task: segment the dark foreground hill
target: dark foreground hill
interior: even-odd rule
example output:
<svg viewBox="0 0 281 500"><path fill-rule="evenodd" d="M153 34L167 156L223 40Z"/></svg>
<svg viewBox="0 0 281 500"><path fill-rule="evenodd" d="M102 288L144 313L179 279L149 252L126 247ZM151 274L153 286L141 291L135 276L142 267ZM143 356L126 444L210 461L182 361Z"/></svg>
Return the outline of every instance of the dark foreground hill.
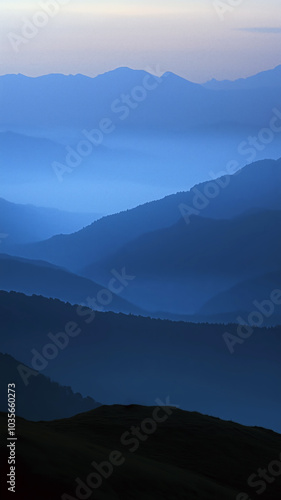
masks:
<svg viewBox="0 0 281 500"><path fill-rule="evenodd" d="M84 499L113 500L247 500L258 498L258 491L264 500L280 500L280 462L281 436L270 431L260 428L247 427L194 413L185 412L170 406L158 407L126 406L104 406L90 412L65 420L34 423L17 418L17 434L19 438L17 445L16 492L12 497L17 499L64 500ZM0 417L0 430L6 433L7 415L3 413ZM257 472L262 469L266 469L268 481L259 478ZM139 438L132 437L132 426L140 428ZM106 477L100 475L92 462L99 468L102 462ZM106 465L110 456L116 460L114 466ZM0 454L2 459L6 453L2 447ZM154 418L166 420L158 424ZM85 489L77 488L78 481ZM5 466L1 473L8 473ZM250 476L252 485L247 484Z"/></svg>
<svg viewBox="0 0 281 500"><path fill-rule="evenodd" d="M10 356L0 353L0 385L1 389L0 394L0 411L7 411L7 390L8 384L15 384L16 394L16 411L17 415L31 420L50 420L70 417L78 413L91 410L101 405L89 397L85 398L79 393L74 393L71 388L63 386L51 380L47 377L33 370Z"/></svg>

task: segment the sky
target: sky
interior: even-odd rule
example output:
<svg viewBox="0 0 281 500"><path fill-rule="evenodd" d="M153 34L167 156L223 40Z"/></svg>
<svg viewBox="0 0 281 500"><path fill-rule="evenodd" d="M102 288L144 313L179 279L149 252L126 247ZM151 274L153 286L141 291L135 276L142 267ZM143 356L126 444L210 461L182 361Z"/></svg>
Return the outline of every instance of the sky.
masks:
<svg viewBox="0 0 281 500"><path fill-rule="evenodd" d="M281 31L280 13L281 9L280 0L93 0L8 0L0 0L0 74L19 73L31 76L53 73L96 75L125 65L135 69L148 69L154 73L171 71L192 81L201 83L212 78L223 79L232 79L249 76L263 70L272 68L281 63L280 49Z"/></svg>

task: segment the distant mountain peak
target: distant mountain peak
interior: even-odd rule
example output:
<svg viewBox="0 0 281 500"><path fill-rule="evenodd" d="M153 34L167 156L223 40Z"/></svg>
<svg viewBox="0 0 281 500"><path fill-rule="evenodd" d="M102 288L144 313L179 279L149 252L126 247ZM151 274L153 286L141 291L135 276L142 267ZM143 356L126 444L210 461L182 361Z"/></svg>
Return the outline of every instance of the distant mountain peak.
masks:
<svg viewBox="0 0 281 500"><path fill-rule="evenodd" d="M213 78L201 85L205 88L213 90L234 89L232 90L245 89L260 88L264 86L273 87L281 86L281 64L271 69L262 71L248 77L245 77L233 80L218 80Z"/></svg>

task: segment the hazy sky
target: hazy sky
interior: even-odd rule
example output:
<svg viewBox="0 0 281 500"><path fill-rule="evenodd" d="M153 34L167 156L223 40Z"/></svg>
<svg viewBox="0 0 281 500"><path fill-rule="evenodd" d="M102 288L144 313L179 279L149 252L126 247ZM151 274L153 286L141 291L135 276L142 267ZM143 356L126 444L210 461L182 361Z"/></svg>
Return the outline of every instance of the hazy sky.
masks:
<svg viewBox="0 0 281 500"><path fill-rule="evenodd" d="M0 0L0 74L13 73L21 73L32 76L50 73L80 73L93 76L120 66L127 66L138 69L152 69L159 67L161 71L172 71L193 81L202 82L214 77L220 79L228 78L232 79L253 74L259 71L274 67L281 63L280 49L281 35L281 0L92 0L8 0ZM51 15L45 14L42 6L53 2L57 2L57 11ZM27 31L26 20L43 26L30 25ZM223 12L220 16L217 10L219 3ZM228 6L235 3L236 7Z"/></svg>

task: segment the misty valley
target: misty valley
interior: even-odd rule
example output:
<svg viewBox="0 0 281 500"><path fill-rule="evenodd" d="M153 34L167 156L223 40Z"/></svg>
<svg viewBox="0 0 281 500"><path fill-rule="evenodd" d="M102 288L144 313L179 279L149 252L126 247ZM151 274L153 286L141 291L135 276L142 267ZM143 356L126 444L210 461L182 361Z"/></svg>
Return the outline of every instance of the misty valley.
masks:
<svg viewBox="0 0 281 500"><path fill-rule="evenodd" d="M0 429L6 437L7 389L11 383L16 393L9 430L19 436L15 446L16 470L10 470L4 446L0 451L5 481L7 474L19 500L135 499L253 500L258 495L271 500L280 498L281 400L280 396L281 360L281 118L280 99L281 71L281 66L240 80L193 83L171 72L137 70L121 67L97 76L51 74L35 77L13 74L0 75L1 122L0 139L0 306L1 328L0 367L1 374Z"/></svg>

